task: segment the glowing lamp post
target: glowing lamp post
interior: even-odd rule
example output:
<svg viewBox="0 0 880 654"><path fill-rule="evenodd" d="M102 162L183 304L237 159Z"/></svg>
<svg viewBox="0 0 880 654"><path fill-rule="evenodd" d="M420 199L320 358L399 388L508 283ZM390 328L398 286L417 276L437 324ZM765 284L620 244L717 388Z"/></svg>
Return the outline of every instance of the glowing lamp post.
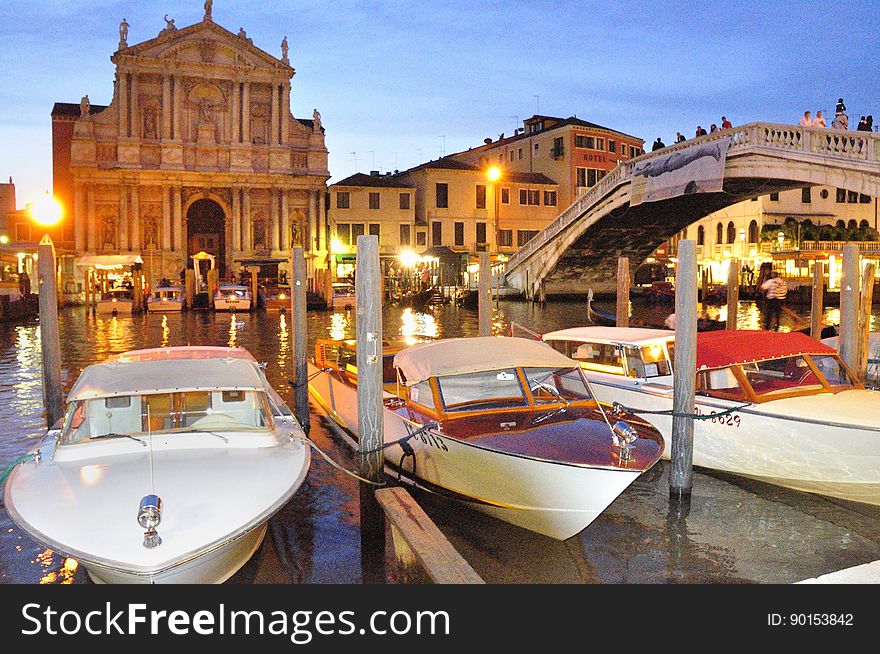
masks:
<svg viewBox="0 0 880 654"><path fill-rule="evenodd" d="M38 276L39 310L44 398L47 414L47 426L50 428L63 417L63 398L61 376L60 336L58 330L57 289L57 270L54 246L50 235L45 232L38 246ZM55 198L47 193L31 205L30 214L35 223L45 229L55 226L61 221L63 211L61 206Z"/></svg>
<svg viewBox="0 0 880 654"><path fill-rule="evenodd" d="M784 232L780 231L777 236L778 244L778 248L780 251L783 249L784 239L785 241L785 236Z"/></svg>
<svg viewBox="0 0 880 654"><path fill-rule="evenodd" d="M500 167L496 166L490 166L486 173L488 181L492 182L494 211L493 216L495 239L496 247L498 247L499 220L498 219L499 203L497 182L502 178L502 172Z"/></svg>

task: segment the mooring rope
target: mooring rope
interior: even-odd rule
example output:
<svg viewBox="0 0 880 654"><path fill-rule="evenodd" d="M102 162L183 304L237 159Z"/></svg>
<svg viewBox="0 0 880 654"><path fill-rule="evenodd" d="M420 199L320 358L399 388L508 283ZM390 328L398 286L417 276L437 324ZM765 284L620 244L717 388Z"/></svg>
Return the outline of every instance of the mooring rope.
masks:
<svg viewBox="0 0 880 654"><path fill-rule="evenodd" d="M37 454L36 452L32 452L17 459L11 462L4 467L2 472L0 472L0 487L4 484L7 478L15 468L19 464L35 458Z"/></svg>
<svg viewBox="0 0 880 654"><path fill-rule="evenodd" d="M615 412L623 411L628 413L639 414L666 415L683 418L692 418L696 420L708 420L729 415L745 407L749 406L749 404L744 404L732 407L716 413L703 414L675 412L674 410L656 410L640 409L629 407L619 402L613 402L612 407Z"/></svg>

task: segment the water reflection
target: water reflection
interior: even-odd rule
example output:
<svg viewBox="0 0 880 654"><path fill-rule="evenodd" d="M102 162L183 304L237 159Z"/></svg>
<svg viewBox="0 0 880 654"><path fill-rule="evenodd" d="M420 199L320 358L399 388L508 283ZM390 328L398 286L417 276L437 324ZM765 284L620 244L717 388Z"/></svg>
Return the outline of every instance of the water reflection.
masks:
<svg viewBox="0 0 880 654"><path fill-rule="evenodd" d="M162 314L162 336L161 347L168 347L170 331L168 324L168 318L167 314Z"/></svg>
<svg viewBox="0 0 880 654"><path fill-rule="evenodd" d="M238 326L236 318L236 314L233 312L229 318L229 328L227 344L228 347L236 347L237 343L237 336Z"/></svg>
<svg viewBox="0 0 880 654"><path fill-rule="evenodd" d="M403 310L400 319L400 325L399 332L407 344L412 344L425 339L433 339L438 338L441 334L439 326L434 315L429 313L415 313L412 308L408 307Z"/></svg>
<svg viewBox="0 0 880 654"><path fill-rule="evenodd" d="M347 312L333 312L330 317L330 323L327 329L331 339L338 340L344 339L350 336L349 329L349 320Z"/></svg>

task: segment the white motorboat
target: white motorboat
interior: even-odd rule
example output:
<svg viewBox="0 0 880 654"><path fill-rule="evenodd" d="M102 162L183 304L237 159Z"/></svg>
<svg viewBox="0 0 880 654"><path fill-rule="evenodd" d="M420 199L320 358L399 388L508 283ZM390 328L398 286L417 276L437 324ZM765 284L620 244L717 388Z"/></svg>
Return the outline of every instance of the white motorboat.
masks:
<svg viewBox="0 0 880 654"><path fill-rule="evenodd" d="M16 466L5 487L5 506L15 523L46 547L80 561L94 581L110 583L220 583L237 571L259 547L265 534L267 520L291 498L304 480L311 460L302 430L249 353L238 348L178 347L129 352L84 370L71 390L62 428L51 430L35 451L35 457Z"/></svg>
<svg viewBox="0 0 880 654"><path fill-rule="evenodd" d="M178 312L182 311L185 301L185 293L183 288L179 286L160 286L155 289L147 301L147 310L151 312Z"/></svg>
<svg viewBox="0 0 880 654"><path fill-rule="evenodd" d="M133 311L134 302L132 290L120 288L115 288L103 293L101 297L96 304L97 313L103 314L122 315L131 315Z"/></svg>
<svg viewBox="0 0 880 654"><path fill-rule="evenodd" d="M721 330L697 333L697 368L695 413L719 417L694 421L693 465L723 471L790 488L863 503L880 504L880 393L864 389L832 348L801 333ZM673 398L674 331L586 326L544 334L543 341L579 360L599 400L636 410L671 411ZM643 413L644 417L659 429L667 442L663 458L670 458L672 416Z"/></svg>
<svg viewBox="0 0 880 654"><path fill-rule="evenodd" d="M634 416L618 415L610 424L592 396L576 362L535 340L494 337L448 339L418 344L384 354L384 457L390 473L521 527L559 539L569 538L584 529L643 472L658 460L664 446L659 433L646 422ZM309 390L328 415L351 435L352 445L358 436L356 348L354 342L321 340L317 342L315 364L309 369Z"/></svg>
<svg viewBox="0 0 880 654"><path fill-rule="evenodd" d="M250 288L244 285L232 284L221 284L214 296L214 308L218 311L250 311L252 307L252 298Z"/></svg>
<svg viewBox="0 0 880 654"><path fill-rule="evenodd" d="M346 309L355 306L355 289L354 285L348 282L333 282L332 287L330 309Z"/></svg>

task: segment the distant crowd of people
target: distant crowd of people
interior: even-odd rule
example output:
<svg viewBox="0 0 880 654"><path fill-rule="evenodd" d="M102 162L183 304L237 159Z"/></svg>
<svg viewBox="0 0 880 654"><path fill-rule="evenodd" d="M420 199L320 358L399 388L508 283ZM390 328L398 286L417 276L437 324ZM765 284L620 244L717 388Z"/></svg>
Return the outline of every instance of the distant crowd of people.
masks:
<svg viewBox="0 0 880 654"><path fill-rule="evenodd" d="M842 98L839 98L836 104L835 111L835 116L831 124L831 129L842 130L849 130L849 118L846 112L846 107ZM818 110L813 118L811 118L811 111L806 111L798 124L802 127L826 128L827 124L824 116L822 110ZM856 128L857 131L866 131L870 132L874 131L872 115L861 116Z"/></svg>
<svg viewBox="0 0 880 654"><path fill-rule="evenodd" d="M708 132L700 125L697 126L695 131L694 138L698 138L717 131L734 127L733 126L726 116L722 116L720 129L716 123L712 123ZM667 146L666 145L659 136L652 146L652 151L656 151ZM686 141L688 139L678 130L674 142L679 143Z"/></svg>

